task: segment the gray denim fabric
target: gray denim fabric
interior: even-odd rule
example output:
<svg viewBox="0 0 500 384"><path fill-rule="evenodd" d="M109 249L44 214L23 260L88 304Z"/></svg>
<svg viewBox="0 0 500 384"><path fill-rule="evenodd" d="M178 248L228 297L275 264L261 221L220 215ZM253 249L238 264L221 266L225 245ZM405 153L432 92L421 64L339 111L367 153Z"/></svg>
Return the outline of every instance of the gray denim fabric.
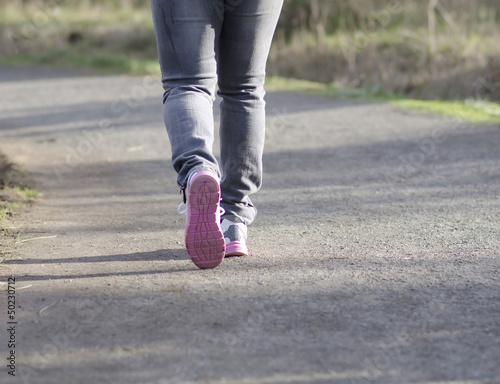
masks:
<svg viewBox="0 0 500 384"><path fill-rule="evenodd" d="M256 210L249 197L262 186L262 158L265 135L265 108L264 95L265 67L272 39L281 9L283 0L151 0L164 91L164 118L172 150L172 162L180 185L185 185L190 172L197 167L210 168L221 177L222 206L228 214L238 217L248 224L255 220ZM218 94L222 99L221 106L220 132L221 162L220 167L212 152L214 133L213 103L218 82Z"/></svg>

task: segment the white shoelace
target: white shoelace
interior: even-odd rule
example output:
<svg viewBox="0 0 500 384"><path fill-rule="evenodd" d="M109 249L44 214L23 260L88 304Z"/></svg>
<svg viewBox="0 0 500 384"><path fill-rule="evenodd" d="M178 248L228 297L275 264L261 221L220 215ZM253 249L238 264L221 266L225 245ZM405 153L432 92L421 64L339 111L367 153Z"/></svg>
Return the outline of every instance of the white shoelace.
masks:
<svg viewBox="0 0 500 384"><path fill-rule="evenodd" d="M188 204L183 202L181 202L177 209L177 213L181 215L186 214L187 214L188 208Z"/></svg>

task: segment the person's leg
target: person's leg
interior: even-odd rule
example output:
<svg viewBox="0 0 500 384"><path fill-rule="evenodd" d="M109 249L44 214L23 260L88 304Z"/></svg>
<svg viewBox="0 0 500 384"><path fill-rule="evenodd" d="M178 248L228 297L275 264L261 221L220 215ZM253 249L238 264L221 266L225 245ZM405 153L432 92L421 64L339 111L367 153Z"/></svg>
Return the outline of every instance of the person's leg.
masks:
<svg viewBox="0 0 500 384"><path fill-rule="evenodd" d="M225 241L221 230L219 204L220 199L219 170L217 162L212 153L212 146L214 137L213 104L216 80L216 61L215 54L222 23L212 2L205 0L152 0L152 8L164 90L164 118L171 145L173 165L178 174L178 182L183 188L187 188L187 216L185 238L186 249L192 261L200 268L213 268L221 263L225 255Z"/></svg>
<svg viewBox="0 0 500 384"><path fill-rule="evenodd" d="M219 94L222 98L221 107L221 123L220 130L222 179L221 183L222 199L221 204L226 211L226 216L249 224L255 219L256 209L248 197L262 186L262 158L265 135L265 108L264 95L265 67L272 39L282 6L283 0L226 0L224 12L218 52L218 68Z"/></svg>
<svg viewBox="0 0 500 384"><path fill-rule="evenodd" d="M216 160L212 153L214 134L213 103L217 79L215 51L222 24L217 11L210 0L152 0L151 3L164 91L164 120L168 133L172 150L172 164L178 175L178 184L185 186L189 173L194 169L210 168L219 176L219 168Z"/></svg>

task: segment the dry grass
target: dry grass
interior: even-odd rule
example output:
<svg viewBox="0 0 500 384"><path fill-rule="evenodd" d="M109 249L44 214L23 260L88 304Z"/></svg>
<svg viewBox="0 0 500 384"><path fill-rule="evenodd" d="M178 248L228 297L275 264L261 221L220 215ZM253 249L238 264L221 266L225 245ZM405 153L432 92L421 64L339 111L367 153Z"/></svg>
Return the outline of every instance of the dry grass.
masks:
<svg viewBox="0 0 500 384"><path fill-rule="evenodd" d="M362 49L350 48L355 45L355 39L349 34L339 34L326 38L323 45L318 45L313 37L308 33L297 34L287 45L278 40L274 46L269 61L268 70L271 75L305 79L345 87L358 87L376 89L417 98L432 99L455 99L476 98L500 101L500 47L497 43L500 39L500 34L479 38L474 36L442 35L438 43L435 54L429 51L425 41L426 36L424 31L411 31L400 29L392 32L382 31L370 36L370 43Z"/></svg>
<svg viewBox="0 0 500 384"><path fill-rule="evenodd" d="M17 166L13 164L0 152L0 256L7 252L18 232L14 222L17 213L30 206L38 196L39 192L33 188L33 182Z"/></svg>
<svg viewBox="0 0 500 384"><path fill-rule="evenodd" d="M461 99L470 98L500 101L500 3L490 0L438 0L436 9L428 13L428 1L412 0L286 0L269 61L268 72L272 75L317 81L342 87L360 87L427 99ZM133 71L142 70L142 65L130 64L134 60L149 60L148 66L156 61L156 47L148 0L132 0L97 1L89 0L0 0L2 11L0 18L0 57L15 58L46 63L58 63Z"/></svg>

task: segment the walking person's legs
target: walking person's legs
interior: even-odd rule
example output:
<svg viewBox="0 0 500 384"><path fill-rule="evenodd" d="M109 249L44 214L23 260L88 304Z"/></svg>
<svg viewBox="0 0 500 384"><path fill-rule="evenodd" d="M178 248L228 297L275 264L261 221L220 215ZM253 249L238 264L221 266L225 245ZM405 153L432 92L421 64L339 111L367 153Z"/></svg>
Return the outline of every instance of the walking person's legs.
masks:
<svg viewBox="0 0 500 384"><path fill-rule="evenodd" d="M168 0L151 0L164 90L164 118L172 149L172 163L178 174L178 183L188 190L188 221L186 229L186 246L191 259L201 268L213 268L221 262L225 251L224 239L219 222L219 197L222 192L222 204L226 211L223 223L227 241L236 251L229 254L246 254L246 247L241 236L233 243L231 233L245 233L246 244L246 225L253 221L256 211L248 196L260 188L262 181L262 155L265 131L264 90L265 66L273 34L281 8L282 0ZM218 75L220 89L219 94L223 99L221 106L221 135L222 191L219 188L219 166L212 152L214 133L212 105ZM196 177L198 173L203 173L203 177Z"/></svg>

